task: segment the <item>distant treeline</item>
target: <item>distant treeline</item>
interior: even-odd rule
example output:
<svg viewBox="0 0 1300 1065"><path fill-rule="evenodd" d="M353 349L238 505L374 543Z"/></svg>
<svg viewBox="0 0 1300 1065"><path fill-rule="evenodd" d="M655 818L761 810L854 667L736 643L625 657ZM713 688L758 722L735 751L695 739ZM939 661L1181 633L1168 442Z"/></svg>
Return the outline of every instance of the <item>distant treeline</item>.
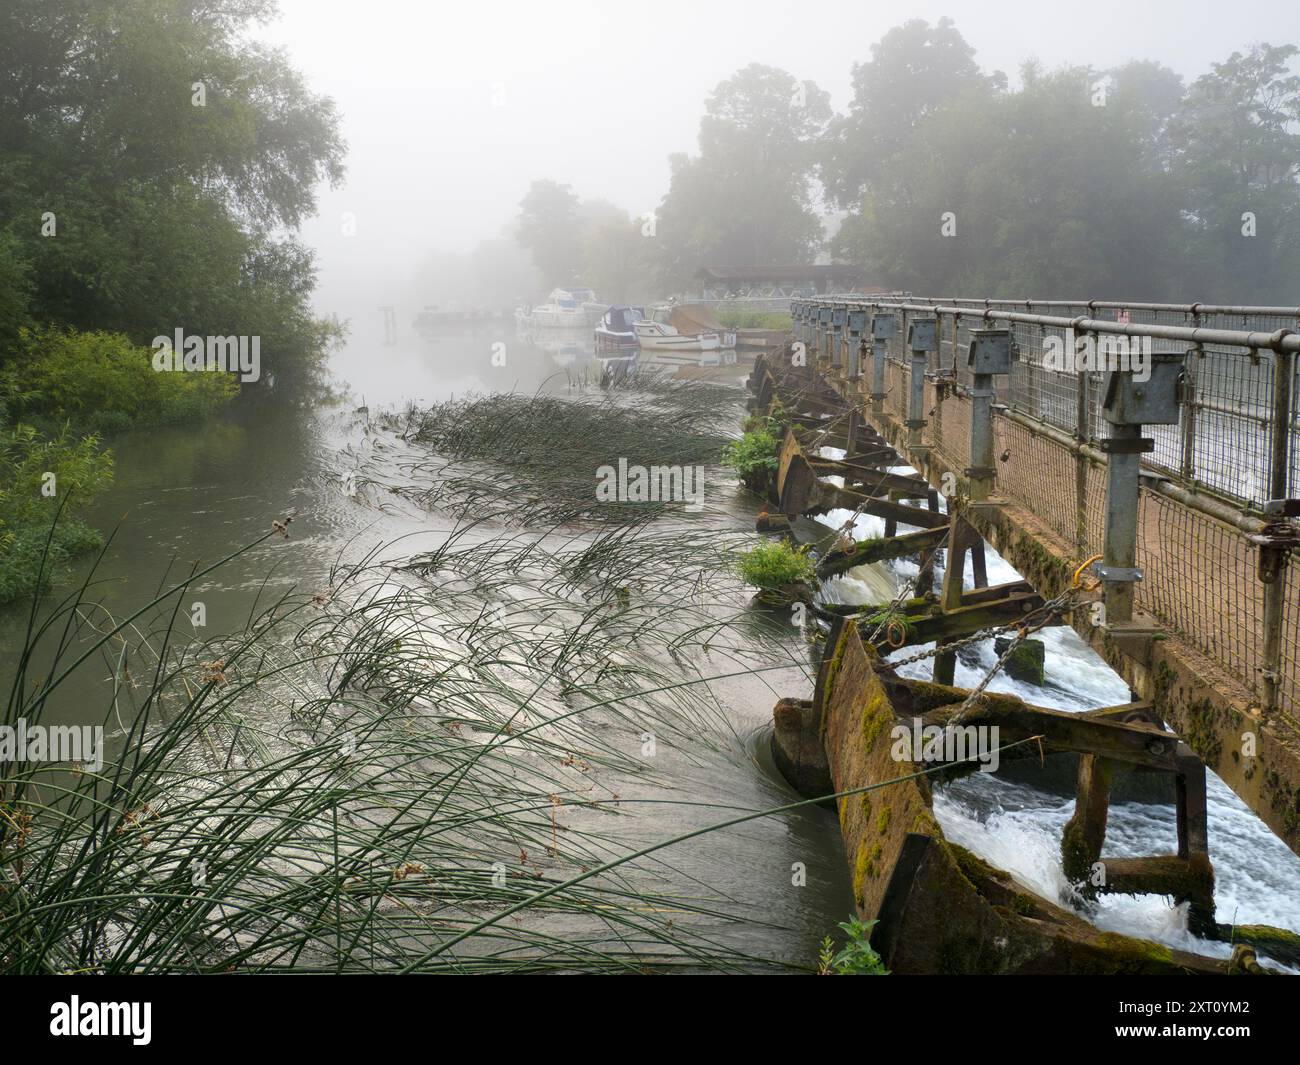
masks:
<svg viewBox="0 0 1300 1065"><path fill-rule="evenodd" d="M826 92L779 69L752 64L718 85L707 101L696 156L673 155L671 183L653 220L629 218L607 223L605 241L575 223L581 205L566 185L537 181L521 205L517 233L549 285L581 277L596 288L688 291L700 265L766 265L813 261L822 253L866 266L870 280L934 294L1300 304L1300 76L1292 72L1296 46L1260 44L1230 56L1190 82L1155 60L1108 69L1076 66L1049 71L1027 62L1014 89L1003 73L980 70L973 50L948 18L933 25L917 18L889 31L853 69L853 97L845 114L833 114Z"/></svg>

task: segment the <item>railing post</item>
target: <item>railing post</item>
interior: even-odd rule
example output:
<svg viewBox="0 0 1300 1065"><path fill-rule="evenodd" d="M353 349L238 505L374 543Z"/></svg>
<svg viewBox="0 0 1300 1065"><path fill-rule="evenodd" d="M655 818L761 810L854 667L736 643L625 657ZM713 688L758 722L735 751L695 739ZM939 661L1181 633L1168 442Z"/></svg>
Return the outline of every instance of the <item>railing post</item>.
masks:
<svg viewBox="0 0 1300 1065"><path fill-rule="evenodd" d="M873 313L871 326L873 345L873 369L871 398L873 412L882 414L885 396L885 374L888 341L896 335L897 327L897 319L891 314Z"/></svg>
<svg viewBox="0 0 1300 1065"><path fill-rule="evenodd" d="M906 422L909 448L925 448L923 431L926 424L924 398L924 386L929 354L936 350L936 322L934 318L917 318L909 324L908 343L911 355L909 416Z"/></svg>
<svg viewBox="0 0 1300 1065"><path fill-rule="evenodd" d="M818 308L818 320L819 326L817 352L818 362L825 366L825 362L829 360L829 350L831 331L831 323L832 311L830 306L823 304Z"/></svg>
<svg viewBox="0 0 1300 1065"><path fill-rule="evenodd" d="M994 485L996 473L992 419L992 407L997 395L994 375L1010 373L1012 355L1010 330L994 328L973 330L966 363L973 375L973 384L968 393L971 400L971 466L966 472L970 482L970 498L973 503L982 503L989 499ZM954 351L954 372L956 359Z"/></svg>
<svg viewBox="0 0 1300 1065"><path fill-rule="evenodd" d="M847 319L847 307L843 305L832 306L831 328L832 332L831 351L830 355L832 370L843 370L843 332Z"/></svg>
<svg viewBox="0 0 1300 1065"><path fill-rule="evenodd" d="M1096 571L1102 580L1106 625L1123 625L1133 620L1134 585L1142 576L1136 565L1136 556L1140 501L1140 470L1142 454L1154 449L1154 439L1142 437L1142 425L1159 424L1169 425L1178 423L1179 387L1184 355L1153 353L1150 358L1150 377L1139 382L1129 370L1112 369L1106 376L1102 413L1112 428L1111 436L1099 443L1108 456L1103 553L1103 561Z"/></svg>
<svg viewBox="0 0 1300 1065"><path fill-rule="evenodd" d="M1300 509L1289 497L1290 432L1292 415L1292 388L1295 371L1295 354L1290 352L1275 352L1274 357L1273 407L1271 412L1269 470L1269 498L1264 505L1265 516L1271 521L1262 534L1258 555L1257 575L1263 586L1263 642L1260 672L1264 710L1269 713L1278 707L1282 677L1282 638L1287 588L1286 571L1291 550L1296 544L1296 529L1287 519Z"/></svg>
<svg viewBox="0 0 1300 1065"><path fill-rule="evenodd" d="M1093 443L1091 369L1086 361L1083 369L1079 369L1081 350L1086 350L1089 335L1075 338L1074 351L1074 372L1076 392L1076 414L1075 441L1080 444ZM1075 541L1081 557L1087 557L1092 553L1088 548L1089 506L1088 489L1091 461L1081 447L1075 454ZM1095 349L1097 336L1091 335L1091 341Z"/></svg>
<svg viewBox="0 0 1300 1065"><path fill-rule="evenodd" d="M1190 488L1194 486L1196 480L1195 461L1195 448L1197 424L1197 375L1204 352L1203 345L1197 343L1190 353L1190 357L1184 368L1184 377L1182 411L1183 415L1182 436L1182 451L1180 465L1180 474L1186 487Z"/></svg>
<svg viewBox="0 0 1300 1065"><path fill-rule="evenodd" d="M861 389L859 383L862 372L862 356L865 350L865 342L862 338L867 324L867 311L859 307L848 310L848 376L854 385L854 391L860 393Z"/></svg>

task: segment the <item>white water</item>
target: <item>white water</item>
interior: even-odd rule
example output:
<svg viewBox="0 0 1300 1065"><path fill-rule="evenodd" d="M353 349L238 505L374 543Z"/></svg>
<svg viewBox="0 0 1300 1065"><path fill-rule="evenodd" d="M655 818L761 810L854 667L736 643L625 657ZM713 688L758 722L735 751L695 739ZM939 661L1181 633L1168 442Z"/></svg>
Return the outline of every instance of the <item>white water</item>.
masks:
<svg viewBox="0 0 1300 1065"><path fill-rule="evenodd" d="M947 837L1013 875L1025 888L1084 915L1101 928L1146 938L1202 954L1227 957L1230 946L1194 938L1187 930L1185 906L1174 907L1168 897L1107 895L1095 903L1082 903L1065 878L1060 855L1061 830L1073 812L1073 800L983 773L976 773L934 791L934 811ZM1300 932L1300 859L1211 771L1207 781L1210 856L1215 870L1216 919L1221 923L1268 924ZM1070 711L1083 711L1130 701L1128 686L1069 627L1057 626L1038 632L1046 647L1046 683L1042 688L998 674L987 688L1016 695L1030 703ZM1124 857L1173 853L1176 847L1176 820L1173 805L1112 802L1103 856ZM917 569L915 562L903 560L860 567L826 584L822 594L825 601L867 605L888 601ZM978 644L978 667L956 662L955 684L969 688L985 676L996 660L991 639ZM1023 578L986 543L988 583L999 584ZM884 535L884 519L863 515L852 522L855 539ZM899 668L902 676L928 680L933 665L928 659ZM833 510L817 520L837 530L854 516L850 510ZM909 647L890 657L906 657L934 644ZM963 585L974 587L969 556ZM843 457L843 452L823 448L826 458ZM893 472L916 473L908 466Z"/></svg>

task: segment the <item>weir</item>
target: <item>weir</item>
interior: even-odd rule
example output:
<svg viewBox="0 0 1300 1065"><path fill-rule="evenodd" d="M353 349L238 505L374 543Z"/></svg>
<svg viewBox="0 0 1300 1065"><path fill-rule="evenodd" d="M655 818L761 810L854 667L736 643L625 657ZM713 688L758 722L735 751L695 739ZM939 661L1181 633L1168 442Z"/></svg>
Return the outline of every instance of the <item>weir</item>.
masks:
<svg viewBox="0 0 1300 1065"><path fill-rule="evenodd" d="M1260 969L1253 950L1291 964L1300 962L1295 934L1269 928L1232 929L1216 920L1206 810L1206 767L1213 769L1290 848L1300 854L1300 731L1297 680L1300 623L1291 553L1297 539L1295 395L1300 309L1108 304L1065 305L874 296L793 301L791 340L759 357L749 381L753 410L778 416L787 426L768 498L787 519L841 508L885 520L884 538L856 542L844 536L817 559L823 581L867 563L909 556L919 561L919 578L889 605L818 610L831 623L814 699L778 703L773 744L777 764L805 795L872 789L837 801L857 904L887 965L899 972L1252 972ZM1080 917L1019 888L1011 878L946 840L930 809L930 780L979 768L898 757L895 732L919 723L995 729L1007 761L1069 752L1079 760L1075 812L1062 834L1062 866L1084 899L1106 892L1163 894L1187 905L1189 930L1205 939L1232 938L1233 958L1222 962L1100 932ZM1002 667L1042 628L1068 624L1131 686L1132 702L1085 713L1064 713L982 690L952 687L955 657L961 645L1003 636ZM1134 772L1173 777L1178 831L1176 854L1101 860L1111 784ZM1138 374L1055 357L1065 337L1079 350L1112 351L1115 336L1152 351ZM935 647L903 659L933 662L933 682L905 681L881 655L933 640ZM987 540L1026 580L989 588L982 554ZM939 551L948 556L938 591L933 576ZM975 588L962 587L969 553ZM842 460L822 457L823 446L844 451Z"/></svg>

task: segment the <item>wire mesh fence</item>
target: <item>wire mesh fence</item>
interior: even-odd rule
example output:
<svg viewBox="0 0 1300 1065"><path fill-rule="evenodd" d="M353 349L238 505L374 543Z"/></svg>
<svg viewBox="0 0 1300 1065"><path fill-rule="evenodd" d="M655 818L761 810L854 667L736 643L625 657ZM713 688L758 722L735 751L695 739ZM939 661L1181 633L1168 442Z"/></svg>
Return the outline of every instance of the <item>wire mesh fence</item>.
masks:
<svg viewBox="0 0 1300 1065"><path fill-rule="evenodd" d="M1260 578L1261 536L1280 501L1295 491L1300 463L1300 437L1295 398L1300 388L1300 309L1102 303L1090 301L1014 301L871 297L841 298L878 316L892 316L897 327L885 346L885 410L899 420L908 418L913 359L908 328L919 319L934 319L937 344L925 355L924 442L937 449L949 468L972 465L969 390L974 384L966 356L975 329L998 328L1009 332L1014 361L1009 375L997 378L994 417L997 494L1023 505L1085 559L1103 550L1107 470L1104 442L1112 435L1106 407L1109 370L1133 371L1136 381L1152 359L1177 358L1182 366L1175 424L1144 426L1143 484L1139 497L1136 604L1261 699L1300 717L1300 608L1295 567L1287 566L1273 589ZM1266 598L1282 594L1280 651L1269 651ZM869 351L861 371L869 377L873 356ZM1277 677L1271 692L1264 677Z"/></svg>

